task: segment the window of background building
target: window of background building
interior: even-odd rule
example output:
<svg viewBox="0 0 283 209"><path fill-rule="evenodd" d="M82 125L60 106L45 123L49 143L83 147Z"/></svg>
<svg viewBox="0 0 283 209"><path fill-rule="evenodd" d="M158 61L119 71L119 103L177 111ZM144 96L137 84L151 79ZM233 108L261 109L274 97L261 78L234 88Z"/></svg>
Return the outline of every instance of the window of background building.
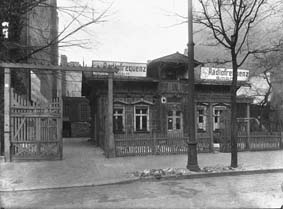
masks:
<svg viewBox="0 0 283 209"><path fill-rule="evenodd" d="M149 107L147 106L135 106L134 117L134 125L135 131L148 131L149 129Z"/></svg>
<svg viewBox="0 0 283 209"><path fill-rule="evenodd" d="M65 118L69 118L70 110L70 105L65 103L63 106L63 117Z"/></svg>
<svg viewBox="0 0 283 209"><path fill-rule="evenodd" d="M88 104L80 104L80 120L83 121L89 121L89 108Z"/></svg>
<svg viewBox="0 0 283 209"><path fill-rule="evenodd" d="M115 133L120 132L124 132L125 120L125 112L123 107L114 107L113 114L113 132Z"/></svg>
<svg viewBox="0 0 283 209"><path fill-rule="evenodd" d="M215 106L213 109L213 118L214 116L213 125L213 130L216 131L214 130L219 130L221 126L221 122L220 119L222 112L227 108L223 106Z"/></svg>
<svg viewBox="0 0 283 209"><path fill-rule="evenodd" d="M207 118L206 114L207 110L206 106L199 105L198 107L197 105L197 125L198 131L206 131Z"/></svg>

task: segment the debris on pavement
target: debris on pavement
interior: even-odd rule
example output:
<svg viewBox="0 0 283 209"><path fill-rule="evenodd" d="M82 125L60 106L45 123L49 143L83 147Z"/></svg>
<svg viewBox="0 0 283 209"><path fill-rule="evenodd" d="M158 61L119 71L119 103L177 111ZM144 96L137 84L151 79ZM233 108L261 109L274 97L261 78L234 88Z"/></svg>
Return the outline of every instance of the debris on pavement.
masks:
<svg viewBox="0 0 283 209"><path fill-rule="evenodd" d="M217 165L215 166L209 166L201 168L200 171L196 172L197 171L190 171L189 169L183 168L170 168L150 169L144 169L146 170L132 172L130 175L135 177L144 178L150 178L154 177L157 179L161 179L162 177L171 176L179 176L195 174L210 173L218 173L236 171L241 171L246 170L241 166L234 168L230 166Z"/></svg>

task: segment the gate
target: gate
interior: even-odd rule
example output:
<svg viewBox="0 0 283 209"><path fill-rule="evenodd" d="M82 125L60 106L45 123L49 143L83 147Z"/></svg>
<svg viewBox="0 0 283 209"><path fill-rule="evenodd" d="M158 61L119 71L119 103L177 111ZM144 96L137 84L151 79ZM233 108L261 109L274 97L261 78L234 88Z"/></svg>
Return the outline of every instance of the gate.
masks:
<svg viewBox="0 0 283 209"><path fill-rule="evenodd" d="M11 98L10 117L11 137L10 146L11 160L51 160L62 159L62 138L60 133L62 124L61 114L62 112L62 102L60 98L54 98L52 101L44 103L33 103L18 95L11 90Z"/></svg>

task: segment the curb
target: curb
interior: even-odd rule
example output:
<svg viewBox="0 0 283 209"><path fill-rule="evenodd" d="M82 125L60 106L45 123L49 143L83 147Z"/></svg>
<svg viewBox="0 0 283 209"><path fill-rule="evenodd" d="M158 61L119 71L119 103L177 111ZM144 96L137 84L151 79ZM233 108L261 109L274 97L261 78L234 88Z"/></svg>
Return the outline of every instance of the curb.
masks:
<svg viewBox="0 0 283 209"><path fill-rule="evenodd" d="M249 175L256 174L275 173L283 173L283 168L279 168L281 169L272 169L254 170L235 171L220 172L208 173L196 173L187 175L169 176L161 176L161 178L159 179L153 176L151 177L140 178L140 180L145 182L148 181L153 181L172 180L191 179L203 178L216 177L230 176Z"/></svg>
<svg viewBox="0 0 283 209"><path fill-rule="evenodd" d="M28 189L14 189L0 190L0 192L4 193L7 192L18 192L39 191L49 190L60 189L68 189L72 188L91 187L113 185L117 185L128 184L140 181L143 182L155 182L165 180L172 180L193 179L201 178L218 177L229 176L250 175L255 174L276 173L283 173L283 168L279 168L281 169L271 169L255 170L233 171L222 172L208 173L196 173L187 175L167 176L162 176L159 179L153 176L143 178L139 177L135 177L124 179L109 180L104 182L102 182L95 184L96 183L92 184L72 185L66 186L34 188Z"/></svg>

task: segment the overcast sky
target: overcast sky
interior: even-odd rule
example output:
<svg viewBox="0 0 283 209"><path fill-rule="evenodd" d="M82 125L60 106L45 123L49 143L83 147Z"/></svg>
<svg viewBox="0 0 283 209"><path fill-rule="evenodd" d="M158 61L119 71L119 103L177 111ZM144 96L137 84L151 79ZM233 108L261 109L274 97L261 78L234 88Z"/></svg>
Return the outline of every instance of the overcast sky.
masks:
<svg viewBox="0 0 283 209"><path fill-rule="evenodd" d="M186 46L188 38L187 31L187 25L185 24L175 26L171 26L177 23L181 20L173 16L169 16L168 13L177 12L187 16L187 0L115 0L110 12L110 16L107 17L107 22L91 26L91 33L77 34L75 38L87 38L91 40L89 47L92 49L70 48L65 48L60 50L60 54L66 54L69 61L77 61L82 62L84 60L86 64L90 65L91 60L105 60L137 62L143 62L173 53L177 51L183 52ZM61 29L64 24L64 19L59 17L59 22ZM59 5L64 1L60 0L58 2ZM104 8L109 4L105 3ZM93 3L98 1L88 1Z"/></svg>

